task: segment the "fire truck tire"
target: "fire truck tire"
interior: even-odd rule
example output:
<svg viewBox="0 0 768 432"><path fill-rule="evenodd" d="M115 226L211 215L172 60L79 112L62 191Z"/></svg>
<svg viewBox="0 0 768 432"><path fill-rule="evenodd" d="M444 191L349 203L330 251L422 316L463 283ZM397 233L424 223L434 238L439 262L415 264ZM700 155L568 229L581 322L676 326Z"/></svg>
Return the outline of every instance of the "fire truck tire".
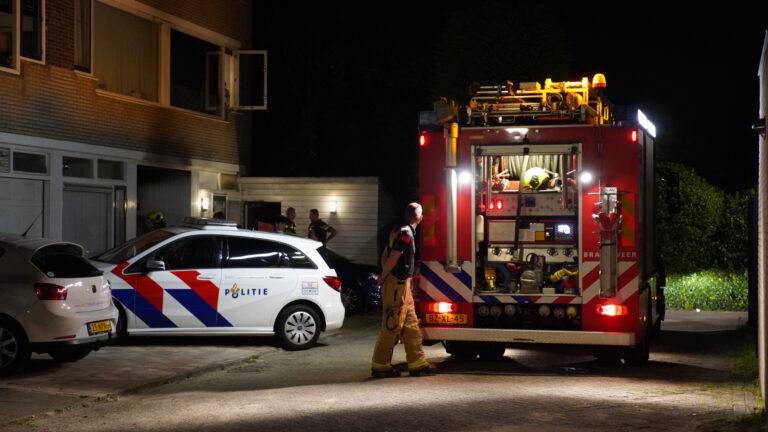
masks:
<svg viewBox="0 0 768 432"><path fill-rule="evenodd" d="M598 346L594 346L594 355L599 362L609 364L620 364L622 360L629 365L637 365L645 363L649 360L649 344L647 336L642 342L632 347Z"/></svg>
<svg viewBox="0 0 768 432"><path fill-rule="evenodd" d="M479 353L480 358L484 360L498 360L504 357L504 354L506 350L506 344L502 343L484 343L481 347Z"/></svg>

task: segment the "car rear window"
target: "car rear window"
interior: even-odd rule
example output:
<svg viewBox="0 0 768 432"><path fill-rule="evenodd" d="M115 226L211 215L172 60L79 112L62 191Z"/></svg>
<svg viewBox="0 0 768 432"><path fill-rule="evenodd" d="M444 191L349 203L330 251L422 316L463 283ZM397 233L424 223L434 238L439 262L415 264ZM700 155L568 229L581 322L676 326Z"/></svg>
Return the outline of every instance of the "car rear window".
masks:
<svg viewBox="0 0 768 432"><path fill-rule="evenodd" d="M330 269L334 269L333 261L331 259L328 252L326 246L322 246L317 249L317 250Z"/></svg>
<svg viewBox="0 0 768 432"><path fill-rule="evenodd" d="M30 261L41 271L49 277L54 278L73 278L98 276L103 273L94 267L84 258L80 255L80 251L76 246L63 244L61 245L51 245L43 247L36 251Z"/></svg>

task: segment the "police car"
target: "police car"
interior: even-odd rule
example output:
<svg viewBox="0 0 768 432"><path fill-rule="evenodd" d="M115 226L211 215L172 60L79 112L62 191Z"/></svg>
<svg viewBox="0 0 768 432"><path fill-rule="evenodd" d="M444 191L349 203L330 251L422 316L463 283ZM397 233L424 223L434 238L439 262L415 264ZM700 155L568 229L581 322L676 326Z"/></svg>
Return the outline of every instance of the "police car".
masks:
<svg viewBox="0 0 768 432"><path fill-rule="evenodd" d="M345 312L340 297L340 280L328 261L321 243L311 240L283 234L238 229L233 221L187 218L182 226L159 229L136 238L91 259L94 265L105 272L112 286L112 294L120 312L117 333L134 335L277 335L286 349L295 350L306 349L314 345L322 331L341 328Z"/></svg>

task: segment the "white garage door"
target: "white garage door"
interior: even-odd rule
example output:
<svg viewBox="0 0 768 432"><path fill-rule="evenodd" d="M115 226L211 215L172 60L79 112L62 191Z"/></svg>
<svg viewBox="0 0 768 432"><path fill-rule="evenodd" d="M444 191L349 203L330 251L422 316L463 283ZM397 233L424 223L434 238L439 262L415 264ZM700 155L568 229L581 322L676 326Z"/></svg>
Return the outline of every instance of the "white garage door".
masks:
<svg viewBox="0 0 768 432"><path fill-rule="evenodd" d="M109 214L111 207L111 191L103 190L66 187L64 193L62 232L63 240L75 242L83 246L86 251L86 256L91 256L106 250L109 246L110 233Z"/></svg>
<svg viewBox="0 0 768 432"><path fill-rule="evenodd" d="M33 237L41 237L43 233L43 181L22 179L0 178L0 232L21 234L32 225L27 235Z"/></svg>

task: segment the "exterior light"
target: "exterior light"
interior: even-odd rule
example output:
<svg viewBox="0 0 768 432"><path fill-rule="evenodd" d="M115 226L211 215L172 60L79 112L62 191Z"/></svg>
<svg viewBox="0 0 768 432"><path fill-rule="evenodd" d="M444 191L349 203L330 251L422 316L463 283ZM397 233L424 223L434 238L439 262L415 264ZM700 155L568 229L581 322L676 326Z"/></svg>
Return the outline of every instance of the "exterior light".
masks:
<svg viewBox="0 0 768 432"><path fill-rule="evenodd" d="M472 174L468 171L461 171L459 174L459 182L464 185L469 184L472 178Z"/></svg>
<svg viewBox="0 0 768 432"><path fill-rule="evenodd" d="M641 110L638 110L637 115L638 124L642 127L647 130L650 135L655 138L656 136L656 129L655 125L651 122Z"/></svg>
<svg viewBox="0 0 768 432"><path fill-rule="evenodd" d="M331 213L336 213L337 211L337 201L335 200L331 200L329 203L330 214Z"/></svg>
<svg viewBox="0 0 768 432"><path fill-rule="evenodd" d="M604 75L600 73L594 75L592 82L592 87L595 88L605 88L606 86L606 79Z"/></svg>
<svg viewBox="0 0 768 432"><path fill-rule="evenodd" d="M201 200L200 204L201 208L201 212L205 212L209 210L209 201L208 197L202 197Z"/></svg>
<svg viewBox="0 0 768 432"><path fill-rule="evenodd" d="M580 182L586 184L590 183L593 179L593 175L589 172L587 171L583 171L579 177Z"/></svg>

